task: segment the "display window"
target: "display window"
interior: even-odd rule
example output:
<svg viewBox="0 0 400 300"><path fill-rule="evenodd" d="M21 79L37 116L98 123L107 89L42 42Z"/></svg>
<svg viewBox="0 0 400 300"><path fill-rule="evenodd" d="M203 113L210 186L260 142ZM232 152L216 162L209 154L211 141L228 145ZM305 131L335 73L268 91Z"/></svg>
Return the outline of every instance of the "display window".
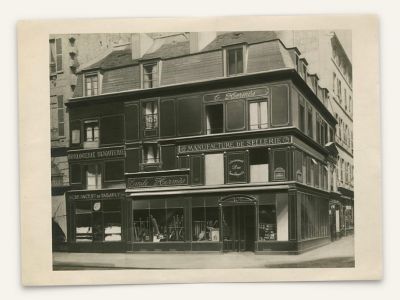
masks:
<svg viewBox="0 0 400 300"><path fill-rule="evenodd" d="M261 241L265 241L276 240L277 238L277 230L276 209L276 205L260 205L259 208L259 225L258 223L259 239Z"/></svg>
<svg viewBox="0 0 400 300"><path fill-rule="evenodd" d="M193 207L192 210L192 240L202 242L219 242L219 207Z"/></svg>
<svg viewBox="0 0 400 300"><path fill-rule="evenodd" d="M134 202L133 219L132 238L134 242L165 242L184 241L185 239L184 212L183 207L166 208L163 200L157 201L156 205L151 207L144 201Z"/></svg>
<svg viewBox="0 0 400 300"><path fill-rule="evenodd" d="M94 200L92 201L79 201L75 203L75 236L76 242L92 242L115 241L121 241L122 237L121 226L122 222L121 213L121 200Z"/></svg>

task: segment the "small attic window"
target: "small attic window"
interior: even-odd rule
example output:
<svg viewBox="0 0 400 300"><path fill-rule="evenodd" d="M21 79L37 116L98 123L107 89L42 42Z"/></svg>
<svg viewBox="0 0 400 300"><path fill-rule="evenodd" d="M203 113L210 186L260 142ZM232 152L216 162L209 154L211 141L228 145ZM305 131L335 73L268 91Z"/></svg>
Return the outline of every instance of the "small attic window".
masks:
<svg viewBox="0 0 400 300"><path fill-rule="evenodd" d="M85 95L88 96L95 96L99 94L99 85L98 74L96 73L92 74L86 74L85 77Z"/></svg>
<svg viewBox="0 0 400 300"><path fill-rule="evenodd" d="M225 49L225 53L226 59L225 63L226 65L226 74L227 76L231 76L240 74L245 73L245 48L243 45L239 45L241 46L232 47Z"/></svg>
<svg viewBox="0 0 400 300"><path fill-rule="evenodd" d="M142 65L142 87L145 89L158 87L159 85L159 69L158 62L152 62L150 63L146 63Z"/></svg>

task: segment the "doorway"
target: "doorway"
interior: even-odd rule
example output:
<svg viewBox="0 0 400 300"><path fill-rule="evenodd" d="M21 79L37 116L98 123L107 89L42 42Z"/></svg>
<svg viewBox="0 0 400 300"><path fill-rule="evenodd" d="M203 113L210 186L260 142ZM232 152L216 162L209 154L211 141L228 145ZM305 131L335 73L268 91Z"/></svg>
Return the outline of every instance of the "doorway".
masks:
<svg viewBox="0 0 400 300"><path fill-rule="evenodd" d="M223 252L236 252L253 251L255 250L256 228L256 207L255 202L243 201L243 198L235 197L230 201L221 202L222 226L222 230Z"/></svg>

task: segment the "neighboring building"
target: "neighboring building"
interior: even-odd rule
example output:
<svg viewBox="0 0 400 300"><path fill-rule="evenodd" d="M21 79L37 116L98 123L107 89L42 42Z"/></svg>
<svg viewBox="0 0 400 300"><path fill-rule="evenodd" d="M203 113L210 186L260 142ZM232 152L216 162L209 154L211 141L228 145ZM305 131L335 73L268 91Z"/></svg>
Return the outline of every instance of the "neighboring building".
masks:
<svg viewBox="0 0 400 300"><path fill-rule="evenodd" d="M338 152L334 144L336 120L327 107L329 101L328 90L320 85L318 76L309 72L307 62L297 48L286 48L275 32L232 32L219 34L213 33L169 34L159 35L133 34L131 47L115 51L80 70L73 98L68 100L70 146L68 152L70 189L67 193L68 245L70 251L241 251L300 253L328 242L331 236L329 215L332 175Z"/></svg>
<svg viewBox="0 0 400 300"><path fill-rule="evenodd" d="M68 114L65 108L65 102L73 95L77 82L77 78L76 73L80 66L101 55L106 55L110 53L117 44L130 42L130 34L94 34L88 35L76 34L64 35L51 35L49 38L49 72L50 94L51 128L51 176L52 198L52 208L53 230L58 242L62 241L61 235L67 235L66 215L65 204L65 193L69 186L69 173L66 152L69 145L69 123Z"/></svg>
<svg viewBox="0 0 400 300"><path fill-rule="evenodd" d="M352 32L345 32L341 31L337 32L327 31L287 31L279 33L280 38L288 45L297 47L307 59L311 70L319 74L321 84L329 90L329 102L327 105L328 109L333 113L337 122L335 140L338 151L338 159L334 173L333 180L330 184L331 198L331 211L332 223L336 227L337 237L353 232L354 228L354 180L353 176L354 172L353 155L353 106L352 83L352 65L350 57L352 53L347 53L341 41L340 36L348 35Z"/></svg>

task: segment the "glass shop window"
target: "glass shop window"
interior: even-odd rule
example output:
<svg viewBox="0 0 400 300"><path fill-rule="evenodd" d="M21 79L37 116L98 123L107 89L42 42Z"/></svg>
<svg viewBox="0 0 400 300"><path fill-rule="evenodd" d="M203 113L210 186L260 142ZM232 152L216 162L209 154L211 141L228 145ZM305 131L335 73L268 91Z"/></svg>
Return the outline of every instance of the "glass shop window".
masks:
<svg viewBox="0 0 400 300"><path fill-rule="evenodd" d="M158 115L158 102L156 101L149 101L151 102L147 102L143 103L143 115L144 129L147 130L157 129L158 127L159 120Z"/></svg>
<svg viewBox="0 0 400 300"><path fill-rule="evenodd" d="M184 215L183 208L153 208L151 209L141 209L133 211L133 238L134 242L155 242L178 241L185 241Z"/></svg>
<svg viewBox="0 0 400 300"><path fill-rule="evenodd" d="M98 95L98 75L96 74L92 75L85 75L85 86L86 96L93 96Z"/></svg>
<svg viewBox="0 0 400 300"><path fill-rule="evenodd" d="M250 115L249 122L250 122L249 126L251 130L262 129L267 128L268 126L268 109L267 102L268 101L264 100L262 101L254 102L250 102L249 105L249 109Z"/></svg>
<svg viewBox="0 0 400 300"><path fill-rule="evenodd" d="M227 75L229 76L243 73L244 72L243 51L243 47L237 47L239 48L227 49L226 51L227 71Z"/></svg>
<svg viewBox="0 0 400 300"><path fill-rule="evenodd" d="M261 148L257 149L250 149L249 152L250 175L250 182L268 182L269 178L269 165L268 150L264 148Z"/></svg>
<svg viewBox="0 0 400 300"><path fill-rule="evenodd" d="M294 173L295 179L295 180L299 182L303 182L303 177L305 174L303 167L304 166L303 159L303 153L300 151L299 150L295 150L294 153L294 169L295 175Z"/></svg>
<svg viewBox="0 0 400 300"><path fill-rule="evenodd" d="M274 205L260 205L259 208L259 222L258 226L259 234L259 240L262 241L276 240L277 238L277 233L276 210L276 206Z"/></svg>
<svg viewBox="0 0 400 300"><path fill-rule="evenodd" d="M143 88L145 89L157 87L159 86L159 72L158 63L155 62L151 63L143 64L142 69L143 79L142 77L143 83Z"/></svg>
<svg viewBox="0 0 400 300"><path fill-rule="evenodd" d="M101 189L102 187L102 169L100 164L90 164L92 165L87 165L85 169L86 181L86 189L90 190Z"/></svg>
<svg viewBox="0 0 400 300"><path fill-rule="evenodd" d="M223 131L224 122L223 111L223 104L216 104L214 105L207 105L206 108L206 130L207 134L209 134L222 133Z"/></svg>
<svg viewBox="0 0 400 300"><path fill-rule="evenodd" d="M122 223L121 214L121 204L120 200L96 200L92 201L79 201L75 203L75 236L76 242L110 241L121 241L121 227Z"/></svg>
<svg viewBox="0 0 400 300"><path fill-rule="evenodd" d="M160 161L160 152L158 144L152 143L150 144L144 144L143 147L143 162L146 164L159 163Z"/></svg>
<svg viewBox="0 0 400 300"><path fill-rule="evenodd" d="M194 207L192 210L192 241L207 242L205 241L212 242L219 242L219 211L218 207Z"/></svg>
<svg viewBox="0 0 400 300"><path fill-rule="evenodd" d="M94 147L98 147L99 139L99 121L97 120L90 120L84 122L84 146L85 148Z"/></svg>

